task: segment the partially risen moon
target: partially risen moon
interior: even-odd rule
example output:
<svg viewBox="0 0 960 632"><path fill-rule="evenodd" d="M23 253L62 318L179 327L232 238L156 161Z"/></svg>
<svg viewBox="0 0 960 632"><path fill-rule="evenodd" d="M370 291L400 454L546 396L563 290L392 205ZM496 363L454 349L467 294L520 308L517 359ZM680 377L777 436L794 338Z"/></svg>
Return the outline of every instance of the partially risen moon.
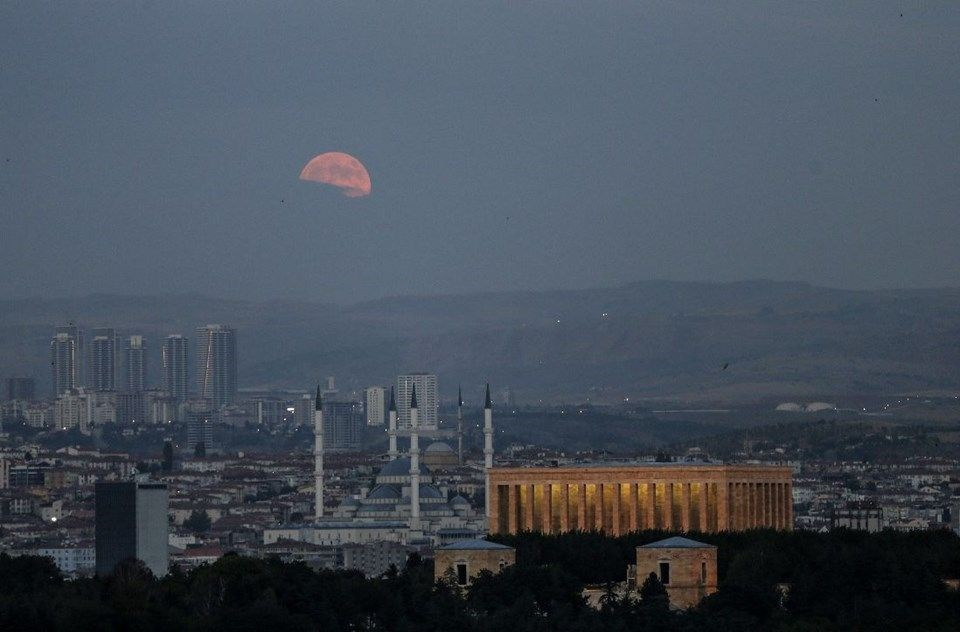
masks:
<svg viewBox="0 0 960 632"><path fill-rule="evenodd" d="M302 180L327 184L340 188L346 197L360 197L369 195L371 191L371 180L366 169L358 159L348 154L340 152L328 152L316 156L307 163L302 170L299 177Z"/></svg>

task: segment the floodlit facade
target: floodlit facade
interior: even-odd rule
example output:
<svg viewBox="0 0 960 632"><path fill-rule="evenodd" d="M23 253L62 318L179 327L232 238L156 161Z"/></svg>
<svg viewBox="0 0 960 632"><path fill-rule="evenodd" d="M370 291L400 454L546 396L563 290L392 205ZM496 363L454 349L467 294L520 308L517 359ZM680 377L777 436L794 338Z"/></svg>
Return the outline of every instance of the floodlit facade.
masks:
<svg viewBox="0 0 960 632"><path fill-rule="evenodd" d="M491 533L516 533L523 530L554 533L578 530L599 530L614 535L642 529L711 532L757 528L793 529L792 471L789 467L754 465L729 465L710 463L639 463L631 465L620 464L529 468L514 467L492 468L489 475L490 495L489 521Z"/></svg>
<svg viewBox="0 0 960 632"><path fill-rule="evenodd" d="M667 590L671 605L681 608L689 608L695 606L705 597L716 592L718 588L717 559L717 547L712 545L682 537L673 537L640 546L636 550L636 585L639 589L650 574L654 573Z"/></svg>

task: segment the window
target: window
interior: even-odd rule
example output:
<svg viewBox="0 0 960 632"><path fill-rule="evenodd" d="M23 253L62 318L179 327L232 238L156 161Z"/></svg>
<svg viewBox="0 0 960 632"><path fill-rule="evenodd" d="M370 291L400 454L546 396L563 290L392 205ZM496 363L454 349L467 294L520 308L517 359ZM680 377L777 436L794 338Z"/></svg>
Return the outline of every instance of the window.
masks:
<svg viewBox="0 0 960 632"><path fill-rule="evenodd" d="M660 575L660 579L661 583L665 585L669 585L670 581L670 566L669 562L660 562L659 565Z"/></svg>
<svg viewBox="0 0 960 632"><path fill-rule="evenodd" d="M705 585L707 582L707 565L705 561L701 561L701 584Z"/></svg>
<svg viewBox="0 0 960 632"><path fill-rule="evenodd" d="M457 584L464 587L467 583L467 565L464 563L458 563L456 566Z"/></svg>

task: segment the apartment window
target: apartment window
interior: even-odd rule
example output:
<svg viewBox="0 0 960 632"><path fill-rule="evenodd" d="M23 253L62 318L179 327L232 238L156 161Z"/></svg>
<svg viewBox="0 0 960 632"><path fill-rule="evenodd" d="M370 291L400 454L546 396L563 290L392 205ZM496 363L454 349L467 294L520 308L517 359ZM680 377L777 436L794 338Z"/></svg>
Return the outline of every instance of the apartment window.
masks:
<svg viewBox="0 0 960 632"><path fill-rule="evenodd" d="M705 585L707 582L707 565L705 561L701 561L701 584Z"/></svg>
<svg viewBox="0 0 960 632"><path fill-rule="evenodd" d="M464 587L467 583L467 565L464 563L458 563L456 566L457 584Z"/></svg>
<svg viewBox="0 0 960 632"><path fill-rule="evenodd" d="M660 562L659 565L660 575L660 579L661 583L665 585L669 585L670 581L670 566L669 562Z"/></svg>

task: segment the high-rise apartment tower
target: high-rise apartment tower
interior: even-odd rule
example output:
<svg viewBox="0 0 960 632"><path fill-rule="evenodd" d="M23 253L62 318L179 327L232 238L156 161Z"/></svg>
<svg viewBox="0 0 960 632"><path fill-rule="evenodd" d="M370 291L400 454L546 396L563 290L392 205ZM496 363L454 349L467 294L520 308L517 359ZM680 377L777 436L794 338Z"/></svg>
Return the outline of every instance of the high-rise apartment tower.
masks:
<svg viewBox="0 0 960 632"><path fill-rule="evenodd" d="M237 389L237 363L236 330L224 325L212 324L197 329L197 384L199 397L210 400L217 408L233 402Z"/></svg>
<svg viewBox="0 0 960 632"><path fill-rule="evenodd" d="M188 339L181 335L170 335L165 338L162 351L163 388L167 395L177 401L185 401L188 396Z"/></svg>
<svg viewBox="0 0 960 632"><path fill-rule="evenodd" d="M418 421L420 429L436 429L438 422L438 384L436 375L424 373L411 373L397 376L396 399L398 422L398 427L405 430L410 428L410 404L413 387L416 386L418 405Z"/></svg>

